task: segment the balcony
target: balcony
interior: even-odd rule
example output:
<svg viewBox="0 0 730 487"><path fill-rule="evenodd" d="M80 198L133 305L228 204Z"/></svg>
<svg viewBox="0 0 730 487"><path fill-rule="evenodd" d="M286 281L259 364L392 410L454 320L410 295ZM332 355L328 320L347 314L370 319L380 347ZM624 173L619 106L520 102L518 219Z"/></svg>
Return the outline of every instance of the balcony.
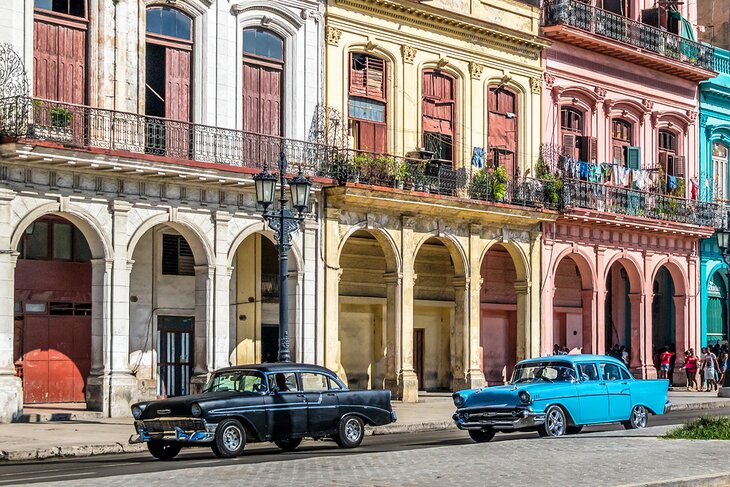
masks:
<svg viewBox="0 0 730 487"><path fill-rule="evenodd" d="M551 39L558 40L619 58L628 61L694 81L700 81L713 77L714 61L714 52L712 46L707 46L640 22L592 6L577 0L547 0L543 8L543 35Z"/></svg>

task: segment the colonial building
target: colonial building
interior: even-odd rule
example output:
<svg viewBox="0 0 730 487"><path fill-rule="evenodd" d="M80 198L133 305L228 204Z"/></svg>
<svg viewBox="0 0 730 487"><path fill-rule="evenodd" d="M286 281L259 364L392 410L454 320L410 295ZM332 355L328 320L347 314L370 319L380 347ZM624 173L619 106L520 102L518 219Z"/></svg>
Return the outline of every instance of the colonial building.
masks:
<svg viewBox="0 0 730 487"><path fill-rule="evenodd" d="M699 202L700 170L697 158L699 136L697 83L714 75L713 49L694 41L695 3L675 3L551 0L543 5L542 34L554 42L543 54L546 68L543 96L544 132L543 160L564 181L562 218L543 227L542 351L547 354L554 344L582 348L583 352L605 353L613 344L624 345L630 352L631 368L644 377L655 377L654 354L664 346L681 353L690 346L700 346L699 241L712 235L716 214L714 206Z"/></svg>
<svg viewBox="0 0 730 487"><path fill-rule="evenodd" d="M728 178L728 149L730 145L730 60L727 49L714 48L715 69L717 76L700 84L700 138L699 153L700 175L700 195L704 201L714 201L725 206L728 202L728 189L730 182ZM701 291L701 329L702 345L710 345L728 340L728 279L727 268L717 244L716 237L712 237L701 241L700 281Z"/></svg>
<svg viewBox="0 0 730 487"><path fill-rule="evenodd" d="M324 190L324 291L325 364L345 376L353 387L389 388L406 401L416 400L418 390L447 389L505 383L517 360L540 353L540 253L541 223L557 218L540 185L533 180L540 140L541 50L548 44L538 37L539 7L531 2L437 0L425 3L396 0L329 0L327 10L326 45L326 104L343 115L331 125L342 128L340 136L353 151L335 161L343 185Z"/></svg>
<svg viewBox="0 0 730 487"><path fill-rule="evenodd" d="M11 420L27 403L80 402L109 416L128 415L130 401L188 393L207 379L208 372L230 364L269 361L278 343L278 284L272 234L262 221L250 177L264 167L275 168L280 152L286 155L292 171L317 176L324 158L317 121L323 94L322 70L323 6L316 1L234 1L192 0L129 2L90 0L10 2L0 8L3 74L0 108L0 408L0 420ZM315 193L311 218L304 223L290 252L289 311L296 360L321 362L316 321L320 306L314 291L320 278L319 228L320 206Z"/></svg>

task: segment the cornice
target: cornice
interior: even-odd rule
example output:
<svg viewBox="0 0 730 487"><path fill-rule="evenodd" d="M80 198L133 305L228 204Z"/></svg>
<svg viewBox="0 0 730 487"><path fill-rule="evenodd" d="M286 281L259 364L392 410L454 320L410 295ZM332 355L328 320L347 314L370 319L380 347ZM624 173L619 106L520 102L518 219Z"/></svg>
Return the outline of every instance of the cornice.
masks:
<svg viewBox="0 0 730 487"><path fill-rule="evenodd" d="M529 58L534 58L541 50L550 46L551 42L539 36L526 34L517 30L508 29L502 26L490 22L478 21L458 14L450 13L421 4L415 4L405 5L400 2L392 0L334 0L338 6L391 18L403 22L414 24L428 29L442 32L455 36L471 35L489 43L489 45Z"/></svg>

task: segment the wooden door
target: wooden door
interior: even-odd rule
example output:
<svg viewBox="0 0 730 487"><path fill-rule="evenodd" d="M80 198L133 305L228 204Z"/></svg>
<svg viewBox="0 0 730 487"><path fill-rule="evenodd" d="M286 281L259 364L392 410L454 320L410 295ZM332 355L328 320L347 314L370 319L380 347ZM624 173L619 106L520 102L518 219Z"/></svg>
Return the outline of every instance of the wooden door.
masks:
<svg viewBox="0 0 730 487"><path fill-rule="evenodd" d="M425 329L421 328L414 328L413 335L413 366L417 377L419 390L424 389L425 382L424 381L424 351Z"/></svg>
<svg viewBox="0 0 730 487"><path fill-rule="evenodd" d="M278 137L282 135L281 122L281 90L282 70L280 66L262 61L248 61L243 63L243 116L244 146L244 165L255 167L260 167L265 163L273 166L279 158L280 146Z"/></svg>
<svg viewBox="0 0 730 487"><path fill-rule="evenodd" d="M166 72L165 85L165 116L168 120L165 124L165 133L166 155L173 158L187 159L189 155L189 131L190 111L191 51L177 48L167 47L165 51Z"/></svg>
<svg viewBox="0 0 730 487"><path fill-rule="evenodd" d="M159 316L158 321L158 359L159 391L160 395L168 397L185 395L190 393L190 382L192 370L192 361L194 318L190 317L168 316Z"/></svg>

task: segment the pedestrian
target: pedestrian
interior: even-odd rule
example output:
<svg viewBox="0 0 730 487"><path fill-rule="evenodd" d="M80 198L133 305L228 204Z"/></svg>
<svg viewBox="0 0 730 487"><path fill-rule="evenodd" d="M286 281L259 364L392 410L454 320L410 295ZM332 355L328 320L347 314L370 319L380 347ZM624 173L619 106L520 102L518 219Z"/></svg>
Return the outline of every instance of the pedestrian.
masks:
<svg viewBox="0 0 730 487"><path fill-rule="evenodd" d="M718 362L719 366L718 370L719 374L718 383L720 385L724 384L724 379L727 372L728 362L728 354L727 350L725 346L720 349L720 353L718 357Z"/></svg>
<svg viewBox="0 0 730 487"><path fill-rule="evenodd" d="M716 371L718 368L717 359L714 353L712 353L709 347L704 349L704 352L702 358L702 369L704 373L704 379L706 382L706 388L703 388L704 392L709 392L712 390L717 390Z"/></svg>
<svg viewBox="0 0 730 487"><path fill-rule="evenodd" d="M609 351L608 355L614 358L620 359L621 358L621 354L620 349L618 344L614 344Z"/></svg>
<svg viewBox="0 0 730 487"><path fill-rule="evenodd" d="M622 345L620 348L621 359L628 368L629 364L629 354L627 350L625 345Z"/></svg>
<svg viewBox="0 0 730 487"><path fill-rule="evenodd" d="M553 355L560 355L561 348L560 347L558 344L554 344L553 351Z"/></svg>
<svg viewBox="0 0 730 487"><path fill-rule="evenodd" d="M686 372L687 378L687 390L691 391L695 389L699 390L696 379L697 370L698 366L698 360L699 358L695 355L694 351L691 347L689 350L685 352L685 362L684 367Z"/></svg>
<svg viewBox="0 0 730 487"><path fill-rule="evenodd" d="M667 347L663 347L659 357L660 364L659 377L661 379L668 379L668 375L671 365L672 354Z"/></svg>

